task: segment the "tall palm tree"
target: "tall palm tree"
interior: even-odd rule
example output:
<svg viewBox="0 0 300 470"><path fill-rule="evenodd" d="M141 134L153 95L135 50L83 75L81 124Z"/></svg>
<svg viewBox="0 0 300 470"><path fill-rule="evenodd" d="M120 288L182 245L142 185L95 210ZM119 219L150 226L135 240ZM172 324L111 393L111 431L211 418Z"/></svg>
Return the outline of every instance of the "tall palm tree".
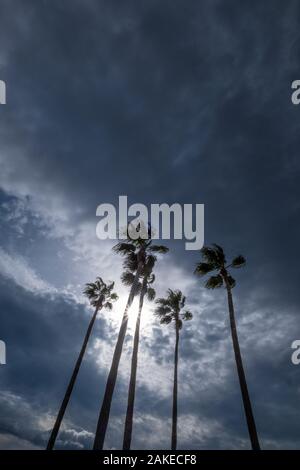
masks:
<svg viewBox="0 0 300 470"><path fill-rule="evenodd" d="M160 298L156 300L157 306L155 310L155 314L160 320L160 324L169 324L173 321L175 328L175 332L176 338L175 343L174 366L173 404L172 419L172 426L171 449L176 451L177 443L177 413L178 367L179 337L179 333L185 320L191 320L193 316L191 312L187 310L183 311L181 310L184 308L186 299L180 290L174 290L168 289L166 298Z"/></svg>
<svg viewBox="0 0 300 470"><path fill-rule="evenodd" d="M151 232L151 228L148 232L149 238L147 239L139 238L135 239L131 238L129 230L127 230L127 234L128 238L122 242L120 242L113 248L115 252L120 254L125 257L123 265L127 271L131 271L134 275L127 302L123 315L117 340L107 381L99 416L97 426L93 448L95 450L102 450L104 443L110 412L113 395L115 386L125 337L128 323L128 313L135 296L139 291L139 282L143 272L148 253L157 251L160 247L152 245Z"/></svg>
<svg viewBox="0 0 300 470"><path fill-rule="evenodd" d="M157 257L151 254L147 254L145 265L142 275L143 279L140 289L139 308L136 321L131 366L131 371L128 394L128 399L123 442L123 450L129 450L131 445L133 421L134 404L135 398L136 380L138 359L138 355L141 317L145 295L149 301L153 301L156 294L152 286L155 280L155 275L153 274L153 270ZM122 280L124 284L130 286L133 281L133 274L129 271L125 271L122 276ZM166 253L169 248L162 246L153 247L153 245L152 250L161 253Z"/></svg>
<svg viewBox="0 0 300 470"><path fill-rule="evenodd" d="M66 409L72 393L74 386L87 346L98 312L103 308L111 310L113 302L117 300L118 298L117 294L113 292L114 282L106 284L101 277L97 277L95 283L87 283L83 292L88 298L91 305L96 308L91 319L76 363L62 403L60 408L53 428L47 445L47 450L52 450L54 446Z"/></svg>
<svg viewBox="0 0 300 470"><path fill-rule="evenodd" d="M227 291L229 314L232 340L240 386L250 439L253 450L260 450L259 442L249 394L243 365L238 338L232 294L232 290L236 283L235 279L229 274L228 268L239 268L244 266L246 262L245 258L241 255L237 256L228 264L223 250L219 245L214 244L210 247L206 246L201 249L203 260L196 265L195 274L202 276L214 272L217 274L210 276L205 285L206 288L211 289L219 288L225 286Z"/></svg>

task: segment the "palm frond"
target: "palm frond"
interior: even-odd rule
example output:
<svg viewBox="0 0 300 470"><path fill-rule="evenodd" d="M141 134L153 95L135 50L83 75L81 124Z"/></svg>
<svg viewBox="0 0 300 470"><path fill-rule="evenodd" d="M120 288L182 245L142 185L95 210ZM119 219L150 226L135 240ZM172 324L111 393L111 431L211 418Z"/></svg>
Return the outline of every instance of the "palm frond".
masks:
<svg viewBox="0 0 300 470"><path fill-rule="evenodd" d="M160 323L163 324L170 324L172 322L173 318L171 315L166 315L160 318Z"/></svg>
<svg viewBox="0 0 300 470"><path fill-rule="evenodd" d="M84 290L83 291L84 294L88 296L93 295L93 293L94 293L96 289L94 287L90 286L86 286Z"/></svg>
<svg viewBox="0 0 300 470"><path fill-rule="evenodd" d="M201 262L197 264L195 269L194 274L196 274L200 276L203 276L212 271L216 269L215 265L211 263L207 263Z"/></svg>
<svg viewBox="0 0 300 470"><path fill-rule="evenodd" d="M126 271L121 274L121 280L124 285L128 286L132 286L132 283L133 285L135 279L135 275L131 272L130 271Z"/></svg>
<svg viewBox="0 0 300 470"><path fill-rule="evenodd" d="M151 255L147 255L145 264L144 265L141 275L144 276L149 276L151 273L157 260L157 257L153 255L149 254Z"/></svg>
<svg viewBox="0 0 300 470"><path fill-rule="evenodd" d="M246 260L242 255L238 255L232 260L231 267L235 268L239 268L244 266L246 264Z"/></svg>
<svg viewBox="0 0 300 470"><path fill-rule="evenodd" d="M209 289L213 289L222 287L223 284L223 280L221 275L217 275L215 276L211 276L208 280L205 285L205 287Z"/></svg>
<svg viewBox="0 0 300 470"><path fill-rule="evenodd" d="M149 275L147 283L149 284L147 285L150 285L154 283L155 281L155 273L154 275L153 273Z"/></svg>
<svg viewBox="0 0 300 470"><path fill-rule="evenodd" d="M90 284L86 284L85 289L84 287L83 294L85 295L89 298L91 298L95 296L97 292L97 288L96 284L92 283L88 283Z"/></svg>
<svg viewBox="0 0 300 470"><path fill-rule="evenodd" d="M157 260L157 257L155 255L151 254L147 254L146 262L146 266L147 266L149 270L152 270Z"/></svg>
<svg viewBox="0 0 300 470"><path fill-rule="evenodd" d="M182 296L182 292L181 291L176 289L174 290L170 288L167 291L168 296L170 300L170 302L178 302L180 301Z"/></svg>
<svg viewBox="0 0 300 470"><path fill-rule="evenodd" d="M134 244L130 242L120 242L113 247L113 251L120 254L125 255L136 250L136 248Z"/></svg>
<svg viewBox="0 0 300 470"><path fill-rule="evenodd" d="M185 310L187 311L184 311L182 315L182 319L185 321L191 320L193 317L192 311L191 313L189 310Z"/></svg>
<svg viewBox="0 0 300 470"><path fill-rule="evenodd" d="M169 306L159 305L156 307L154 312L155 316L159 317L159 318L163 317L167 315L171 315L172 310L171 309ZM157 304L157 301L156 302Z"/></svg>
<svg viewBox="0 0 300 470"><path fill-rule="evenodd" d="M149 301L153 301L156 295L155 289L151 288L153 287L148 287L147 292L147 298Z"/></svg>
<svg viewBox="0 0 300 470"><path fill-rule="evenodd" d="M214 265L216 269L219 266L217 253L215 249L208 246L204 246L200 251L205 262L208 264Z"/></svg>
<svg viewBox="0 0 300 470"><path fill-rule="evenodd" d="M95 283L99 286L106 286L106 285L102 278L98 276L96 279L96 282Z"/></svg>
<svg viewBox="0 0 300 470"><path fill-rule="evenodd" d="M105 301L104 308L105 308L110 311L112 310L113 306L112 302L107 301L106 303Z"/></svg>
<svg viewBox="0 0 300 470"><path fill-rule="evenodd" d="M225 264L226 262L225 254L223 248L219 245L215 243L212 244L216 252L218 261L221 264Z"/></svg>
<svg viewBox="0 0 300 470"><path fill-rule="evenodd" d="M111 283L110 281L107 285L107 290L110 292L113 290L115 283L113 280Z"/></svg>
<svg viewBox="0 0 300 470"><path fill-rule="evenodd" d="M138 266L138 259L136 254L132 252L128 253L125 259L123 264L124 268L128 270L133 272L137 270Z"/></svg>
<svg viewBox="0 0 300 470"><path fill-rule="evenodd" d="M180 293L181 297L179 303L179 308L181 309L185 306L186 298L184 295L182 295L181 291Z"/></svg>
<svg viewBox="0 0 300 470"><path fill-rule="evenodd" d="M169 299L167 298L160 298L156 299L156 304L159 304L166 307L169 307Z"/></svg>
<svg viewBox="0 0 300 470"><path fill-rule="evenodd" d="M96 288L96 284L94 283L86 283L85 285L85 289L83 290L92 290Z"/></svg>
<svg viewBox="0 0 300 470"><path fill-rule="evenodd" d="M169 250L169 248L165 246L161 245L152 245L149 247L149 251L157 253L164 254L168 252Z"/></svg>

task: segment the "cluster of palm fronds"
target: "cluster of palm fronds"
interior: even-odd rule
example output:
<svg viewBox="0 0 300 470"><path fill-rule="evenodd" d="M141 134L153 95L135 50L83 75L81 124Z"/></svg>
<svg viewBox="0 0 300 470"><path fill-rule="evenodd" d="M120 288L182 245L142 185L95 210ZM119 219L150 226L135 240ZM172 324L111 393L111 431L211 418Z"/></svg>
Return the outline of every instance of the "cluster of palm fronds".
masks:
<svg viewBox="0 0 300 470"><path fill-rule="evenodd" d="M161 245L154 245L151 237L147 240L140 238L134 240L130 238L119 243L113 248L114 252L122 255L124 259L121 280L129 289L129 293L112 359L98 421L93 448L96 450L103 449L105 439L116 380L128 323L128 315L135 296L139 295L139 306L134 335L128 396L123 442L123 449L127 451L131 447L139 345L141 316L145 297L150 301L154 300L156 295L153 285L155 281L154 268L157 261L157 255L168 253L168 248ZM242 361L236 328L232 294L232 290L236 282L229 272L229 268L239 268L245 265L245 258L240 255L235 258L228 264L223 250L218 244L202 247L202 261L197 264L195 274L200 276L211 275L205 284L206 289L214 289L224 286L227 292L231 333L239 380L247 424L252 447L257 450L260 448ZM178 378L179 337L184 321L191 320L193 316L191 312L185 309L186 298L180 290L167 289L167 297L156 299L155 315L159 320L161 324L173 324L175 333L174 372L171 447L174 451L177 446L177 400ZM103 308L111 310L118 297L114 290L114 282L105 283L99 276L95 282L87 284L84 291L95 311L89 324L80 353L49 439L47 449L53 449L58 432L76 380L78 373L97 314Z"/></svg>

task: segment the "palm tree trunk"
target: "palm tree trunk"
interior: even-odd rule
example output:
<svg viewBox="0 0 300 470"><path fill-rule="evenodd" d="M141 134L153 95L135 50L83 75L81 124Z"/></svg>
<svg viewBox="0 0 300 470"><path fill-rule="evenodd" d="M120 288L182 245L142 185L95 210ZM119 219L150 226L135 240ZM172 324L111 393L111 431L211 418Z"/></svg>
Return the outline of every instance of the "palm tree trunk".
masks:
<svg viewBox="0 0 300 470"><path fill-rule="evenodd" d="M234 310L231 288L230 287L227 279L227 275L224 275L228 297L228 302L230 321L232 339L236 363L240 386L246 418L248 429L252 447L253 450L260 450L260 447L254 418L250 399L245 375L239 344L237 331L236 326Z"/></svg>
<svg viewBox="0 0 300 470"><path fill-rule="evenodd" d="M172 450L176 450L177 446L177 401L178 379L178 358L179 336L179 330L178 325L176 320L176 341L175 345L174 364L174 374L173 397L173 401L172 424L172 431L171 448Z"/></svg>
<svg viewBox="0 0 300 470"><path fill-rule="evenodd" d="M135 395L136 383L136 379L138 359L139 338L140 332L140 322L144 299L147 289L147 277L145 276L140 296L139 303L139 309L137 318L136 323L133 349L131 365L131 371L129 387L128 394L128 398L127 411L126 415L124 432L123 445L123 450L130 450L132 435L133 418Z"/></svg>
<svg viewBox="0 0 300 470"><path fill-rule="evenodd" d="M114 352L111 366L107 381L104 395L97 425L93 448L95 450L102 450L103 448L105 437L107 429L113 395L116 382L121 355L128 323L128 312L134 298L140 275L143 265L140 263L132 286L129 295L123 316L117 341Z"/></svg>
<svg viewBox="0 0 300 470"><path fill-rule="evenodd" d="M69 383L63 400L60 408L53 428L47 445L47 450L53 450L55 443L61 424L63 418L69 401L71 396L78 373L85 353L86 349L97 314L101 306L97 306L88 327L82 346L80 353L77 360Z"/></svg>

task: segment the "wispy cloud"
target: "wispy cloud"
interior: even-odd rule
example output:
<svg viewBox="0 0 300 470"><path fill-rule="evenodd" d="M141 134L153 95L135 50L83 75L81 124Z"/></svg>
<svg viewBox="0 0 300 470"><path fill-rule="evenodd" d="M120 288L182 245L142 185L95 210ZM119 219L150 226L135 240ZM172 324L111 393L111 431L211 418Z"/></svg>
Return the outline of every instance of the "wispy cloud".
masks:
<svg viewBox="0 0 300 470"><path fill-rule="evenodd" d="M42 294L47 293L56 293L57 291L55 288L45 281L40 278L34 270L30 267L28 263L23 257L11 255L7 253L0 247L0 267L2 275L13 281L21 287L31 292L36 293Z"/></svg>

